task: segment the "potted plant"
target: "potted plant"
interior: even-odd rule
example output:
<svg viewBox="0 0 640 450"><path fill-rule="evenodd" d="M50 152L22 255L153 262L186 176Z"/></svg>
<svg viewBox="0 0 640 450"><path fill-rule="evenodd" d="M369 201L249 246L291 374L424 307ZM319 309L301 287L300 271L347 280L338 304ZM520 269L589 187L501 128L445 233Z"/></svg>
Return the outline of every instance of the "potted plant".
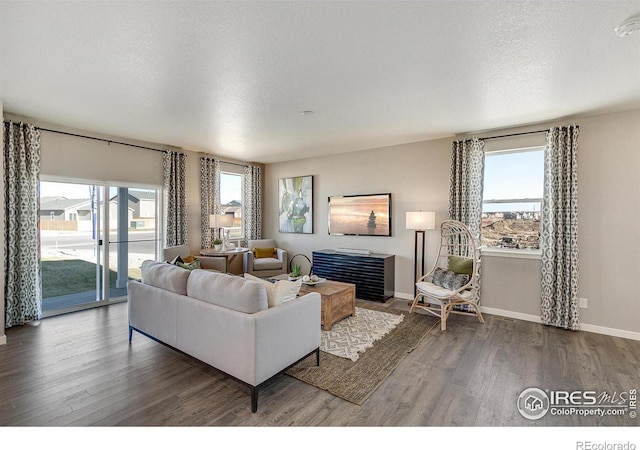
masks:
<svg viewBox="0 0 640 450"><path fill-rule="evenodd" d="M216 251L220 251L222 247L222 240L219 238L217 238L213 240L214 248Z"/></svg>
<svg viewBox="0 0 640 450"><path fill-rule="evenodd" d="M291 270L291 271L288 276L288 279L292 281L296 280L301 277L301 266L299 265L292 265Z"/></svg>

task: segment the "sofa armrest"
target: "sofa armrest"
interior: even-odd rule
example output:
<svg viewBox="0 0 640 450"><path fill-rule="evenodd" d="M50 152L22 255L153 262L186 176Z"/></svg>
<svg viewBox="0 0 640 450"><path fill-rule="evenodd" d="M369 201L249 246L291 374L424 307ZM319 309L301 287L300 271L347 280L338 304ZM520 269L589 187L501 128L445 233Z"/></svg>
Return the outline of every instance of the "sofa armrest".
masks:
<svg viewBox="0 0 640 450"><path fill-rule="evenodd" d="M251 251L244 253L243 258L243 269L245 273L252 273L254 268L254 253Z"/></svg>
<svg viewBox="0 0 640 450"><path fill-rule="evenodd" d="M319 293L309 293L294 300L287 302L254 315L256 322L256 382L260 383L288 367L320 346L321 328L321 298Z"/></svg>
<svg viewBox="0 0 640 450"><path fill-rule="evenodd" d="M276 248L277 258L283 263L283 267L288 271L288 255L286 250L280 248Z"/></svg>
<svg viewBox="0 0 640 450"><path fill-rule="evenodd" d="M212 269L224 273L226 272L226 264L225 257L198 256L196 258L200 260L202 270L203 269Z"/></svg>

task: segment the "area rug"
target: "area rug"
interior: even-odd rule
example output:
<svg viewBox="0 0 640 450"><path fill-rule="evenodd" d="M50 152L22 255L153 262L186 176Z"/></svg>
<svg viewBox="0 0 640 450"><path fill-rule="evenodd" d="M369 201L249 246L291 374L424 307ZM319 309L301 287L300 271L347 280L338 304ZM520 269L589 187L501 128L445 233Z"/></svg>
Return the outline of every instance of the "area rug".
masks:
<svg viewBox="0 0 640 450"><path fill-rule="evenodd" d="M355 316L350 316L334 324L330 331L321 330L321 337L320 350L339 357L347 358L354 362L359 359L360 354L373 347L375 342L379 340L394 329L404 318L404 314L395 314L359 307L355 307Z"/></svg>
<svg viewBox="0 0 640 450"><path fill-rule="evenodd" d="M327 391L334 395L357 405L362 405L369 397L393 371L407 354L411 352L431 331L440 321L435 317L416 313L410 314L406 311L395 310L382 305L358 302L358 307L399 315L404 314L404 317L393 330L374 343L372 347L361 353L357 361L333 355L324 351L320 351L320 366L315 365L315 355L310 356L289 369L284 373L306 383Z"/></svg>

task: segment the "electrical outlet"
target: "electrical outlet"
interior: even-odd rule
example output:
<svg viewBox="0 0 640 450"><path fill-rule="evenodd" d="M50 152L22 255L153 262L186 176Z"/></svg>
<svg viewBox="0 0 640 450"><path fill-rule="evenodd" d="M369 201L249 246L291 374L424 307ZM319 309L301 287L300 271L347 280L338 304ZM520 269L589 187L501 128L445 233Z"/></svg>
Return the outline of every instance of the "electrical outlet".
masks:
<svg viewBox="0 0 640 450"><path fill-rule="evenodd" d="M587 298L579 298L579 307L582 308L587 309L588 307L588 302Z"/></svg>

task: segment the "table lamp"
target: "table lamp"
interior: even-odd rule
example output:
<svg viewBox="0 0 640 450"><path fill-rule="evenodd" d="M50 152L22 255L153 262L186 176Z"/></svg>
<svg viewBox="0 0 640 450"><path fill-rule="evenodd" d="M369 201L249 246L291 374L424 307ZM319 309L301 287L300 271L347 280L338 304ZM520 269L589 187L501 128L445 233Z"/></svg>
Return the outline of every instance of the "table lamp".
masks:
<svg viewBox="0 0 640 450"><path fill-rule="evenodd" d="M233 224L233 216L229 214L217 214L213 215L210 215L210 228L214 229L218 229L218 237L223 240L223 233L225 227L231 227Z"/></svg>

